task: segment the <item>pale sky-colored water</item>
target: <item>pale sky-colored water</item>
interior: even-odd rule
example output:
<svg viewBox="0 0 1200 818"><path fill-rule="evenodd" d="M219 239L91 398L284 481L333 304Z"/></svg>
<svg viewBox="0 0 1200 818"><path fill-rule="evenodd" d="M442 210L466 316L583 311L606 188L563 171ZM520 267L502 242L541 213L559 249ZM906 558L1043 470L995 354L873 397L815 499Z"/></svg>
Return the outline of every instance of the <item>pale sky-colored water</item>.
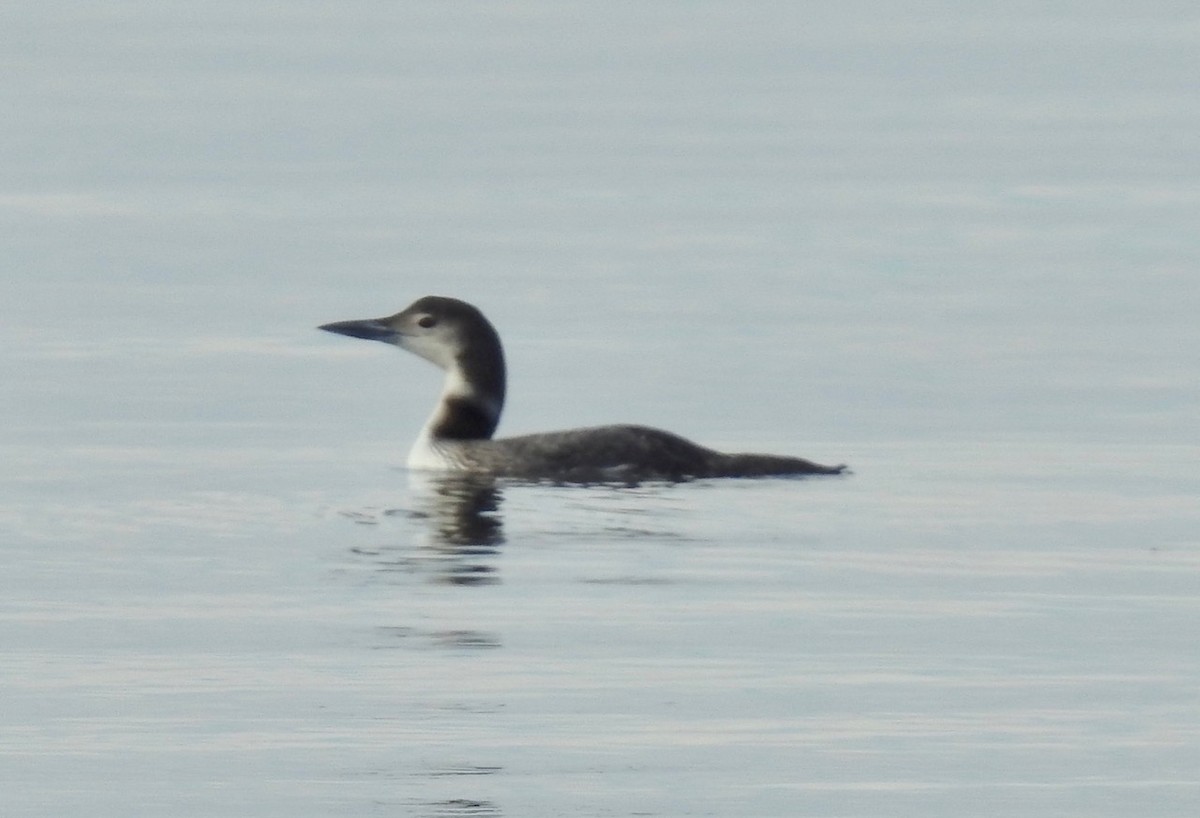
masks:
<svg viewBox="0 0 1200 818"><path fill-rule="evenodd" d="M1200 800L1198 481L1197 54L1200 19L1186 4L970 7L876 3L815 9L787 3L175 4L132 2L85 9L62 3L10 4L0 14L7 127L0 130L2 456L0 638L4 651L0 800L6 814L339 815L1194 815ZM855 467L849 479L712 483L631 489L421 485L397 469L437 390L437 373L415 357L315 332L317 323L386 314L431 291L480 304L505 336L512 378L506 432L618 421L653 423L721 447L787 452Z"/></svg>

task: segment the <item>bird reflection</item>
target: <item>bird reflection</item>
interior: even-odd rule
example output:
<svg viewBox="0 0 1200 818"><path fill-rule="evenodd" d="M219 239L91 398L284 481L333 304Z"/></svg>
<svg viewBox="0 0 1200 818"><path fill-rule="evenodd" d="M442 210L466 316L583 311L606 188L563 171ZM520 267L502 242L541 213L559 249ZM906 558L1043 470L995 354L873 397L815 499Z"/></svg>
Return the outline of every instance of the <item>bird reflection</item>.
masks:
<svg viewBox="0 0 1200 818"><path fill-rule="evenodd" d="M504 542L501 519L498 513L502 496L495 477L475 474L440 474L435 476L414 474L412 485L415 497L433 525L433 532L437 545L469 550L478 548L487 549L487 553L494 553L496 547Z"/></svg>
<svg viewBox="0 0 1200 818"><path fill-rule="evenodd" d="M415 532L415 539L370 547L354 546L350 550L357 560L367 559L381 578L400 575L429 574L434 582L462 585L492 584L498 581L495 559L505 539L500 511L502 493L495 477L470 474L432 474L410 472L410 503L401 508L342 511L342 515L361 525L377 526L385 518L406 518Z"/></svg>
<svg viewBox="0 0 1200 818"><path fill-rule="evenodd" d="M488 584L498 581L492 559L504 542L502 518L499 513L503 495L494 476L472 474L438 474L412 473L413 517L425 520L427 524L423 544L438 567L438 579L451 584L468 585Z"/></svg>

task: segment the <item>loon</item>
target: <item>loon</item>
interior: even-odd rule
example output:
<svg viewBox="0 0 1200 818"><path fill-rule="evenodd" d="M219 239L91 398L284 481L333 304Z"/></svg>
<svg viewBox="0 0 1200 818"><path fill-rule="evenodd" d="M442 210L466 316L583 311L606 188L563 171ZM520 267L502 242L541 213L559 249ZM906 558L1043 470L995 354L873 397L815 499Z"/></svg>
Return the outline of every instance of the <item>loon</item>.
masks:
<svg viewBox="0 0 1200 818"><path fill-rule="evenodd" d="M494 439L506 395L506 370L499 333L478 308L458 299L426 295L395 315L377 319L341 321L320 326L321 330L357 338L386 342L425 358L446 372L441 398L412 449L407 462L409 468L531 479L582 482L661 480L680 481L698 478L841 474L846 466L824 466L801 458L756 454L727 454L706 448L672 433L640 425L609 425Z"/></svg>

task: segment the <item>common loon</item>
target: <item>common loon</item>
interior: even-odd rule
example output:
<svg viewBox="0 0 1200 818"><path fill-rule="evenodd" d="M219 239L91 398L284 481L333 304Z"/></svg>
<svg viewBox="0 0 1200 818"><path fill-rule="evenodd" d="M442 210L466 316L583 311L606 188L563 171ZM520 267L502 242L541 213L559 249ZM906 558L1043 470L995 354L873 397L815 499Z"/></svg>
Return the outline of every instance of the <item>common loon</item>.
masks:
<svg viewBox="0 0 1200 818"><path fill-rule="evenodd" d="M636 425L608 425L497 439L491 438L500 420L506 392L506 373L501 341L494 327L476 307L454 298L427 295L393 316L377 319L343 321L322 325L319 329L343 335L393 344L425 358L447 372L441 398L409 454L409 468L482 473L505 477L587 482L613 480L684 480L693 478L736 477L843 473L845 466L824 466L801 458L754 454L727 454L708 449L667 431Z"/></svg>

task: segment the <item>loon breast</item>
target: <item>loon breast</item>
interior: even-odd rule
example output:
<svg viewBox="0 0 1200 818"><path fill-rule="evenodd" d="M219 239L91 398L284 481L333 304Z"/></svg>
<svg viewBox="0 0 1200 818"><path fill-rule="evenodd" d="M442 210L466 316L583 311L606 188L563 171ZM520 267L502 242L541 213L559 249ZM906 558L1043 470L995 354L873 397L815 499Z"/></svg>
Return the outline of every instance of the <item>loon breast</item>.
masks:
<svg viewBox="0 0 1200 818"><path fill-rule="evenodd" d="M429 434L423 433L418 436L409 452L407 459L407 466L412 469L438 471L454 471L471 470L462 463L461 459L452 456L453 445L448 447L444 442L435 441Z"/></svg>

